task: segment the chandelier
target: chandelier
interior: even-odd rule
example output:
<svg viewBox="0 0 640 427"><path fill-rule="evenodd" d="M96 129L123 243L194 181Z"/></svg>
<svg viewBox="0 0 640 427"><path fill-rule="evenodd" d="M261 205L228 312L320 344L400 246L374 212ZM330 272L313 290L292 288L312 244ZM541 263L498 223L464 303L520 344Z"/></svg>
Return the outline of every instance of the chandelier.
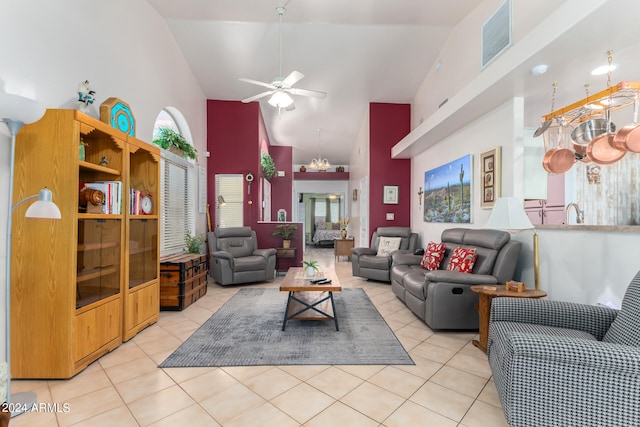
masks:
<svg viewBox="0 0 640 427"><path fill-rule="evenodd" d="M320 156L321 136L321 132L324 130L320 128L318 131L319 138L318 147L318 158L314 158L310 163L308 168L323 172L327 171L331 166L331 165L327 159Z"/></svg>

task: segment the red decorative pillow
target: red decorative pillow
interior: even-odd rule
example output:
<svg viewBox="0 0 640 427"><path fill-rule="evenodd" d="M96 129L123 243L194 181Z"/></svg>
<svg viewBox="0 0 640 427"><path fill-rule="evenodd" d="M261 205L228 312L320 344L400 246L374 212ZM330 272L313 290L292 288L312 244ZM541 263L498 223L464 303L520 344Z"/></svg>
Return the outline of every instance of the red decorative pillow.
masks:
<svg viewBox="0 0 640 427"><path fill-rule="evenodd" d="M447 268L448 270L457 271L465 273L471 273L477 256L474 249L468 249L457 247L454 250Z"/></svg>
<svg viewBox="0 0 640 427"><path fill-rule="evenodd" d="M441 262L444 257L446 247L444 243L429 242L425 251L420 266L429 270L438 270Z"/></svg>

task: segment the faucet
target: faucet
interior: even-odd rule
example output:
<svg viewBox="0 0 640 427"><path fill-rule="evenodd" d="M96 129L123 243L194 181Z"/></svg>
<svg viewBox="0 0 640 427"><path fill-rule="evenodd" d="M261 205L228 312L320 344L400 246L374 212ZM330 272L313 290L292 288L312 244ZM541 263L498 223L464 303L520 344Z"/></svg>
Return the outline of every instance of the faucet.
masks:
<svg viewBox="0 0 640 427"><path fill-rule="evenodd" d="M574 208L576 213L576 224L582 224L584 221L584 212L582 211L577 203L571 202L566 207L566 220L565 224L569 224L569 212L571 208Z"/></svg>

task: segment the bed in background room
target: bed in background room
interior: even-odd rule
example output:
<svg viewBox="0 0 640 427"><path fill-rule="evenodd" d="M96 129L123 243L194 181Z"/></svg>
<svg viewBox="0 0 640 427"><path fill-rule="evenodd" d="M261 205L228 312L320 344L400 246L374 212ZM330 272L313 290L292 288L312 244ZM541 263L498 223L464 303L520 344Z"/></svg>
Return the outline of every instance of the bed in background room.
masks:
<svg viewBox="0 0 640 427"><path fill-rule="evenodd" d="M313 243L317 246L333 246L334 242L334 239L342 237L341 236L340 224L337 222L327 222L322 218L316 218L313 237L312 239Z"/></svg>

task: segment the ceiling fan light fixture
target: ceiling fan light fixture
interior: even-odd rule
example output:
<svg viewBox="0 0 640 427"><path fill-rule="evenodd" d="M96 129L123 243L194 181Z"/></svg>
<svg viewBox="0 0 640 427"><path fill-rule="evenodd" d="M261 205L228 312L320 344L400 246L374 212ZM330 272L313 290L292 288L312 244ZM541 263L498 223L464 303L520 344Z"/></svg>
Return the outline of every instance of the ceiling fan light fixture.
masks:
<svg viewBox="0 0 640 427"><path fill-rule="evenodd" d="M272 95L268 101L268 103L274 107L281 108L287 108L293 104L293 99L286 92L278 90Z"/></svg>

